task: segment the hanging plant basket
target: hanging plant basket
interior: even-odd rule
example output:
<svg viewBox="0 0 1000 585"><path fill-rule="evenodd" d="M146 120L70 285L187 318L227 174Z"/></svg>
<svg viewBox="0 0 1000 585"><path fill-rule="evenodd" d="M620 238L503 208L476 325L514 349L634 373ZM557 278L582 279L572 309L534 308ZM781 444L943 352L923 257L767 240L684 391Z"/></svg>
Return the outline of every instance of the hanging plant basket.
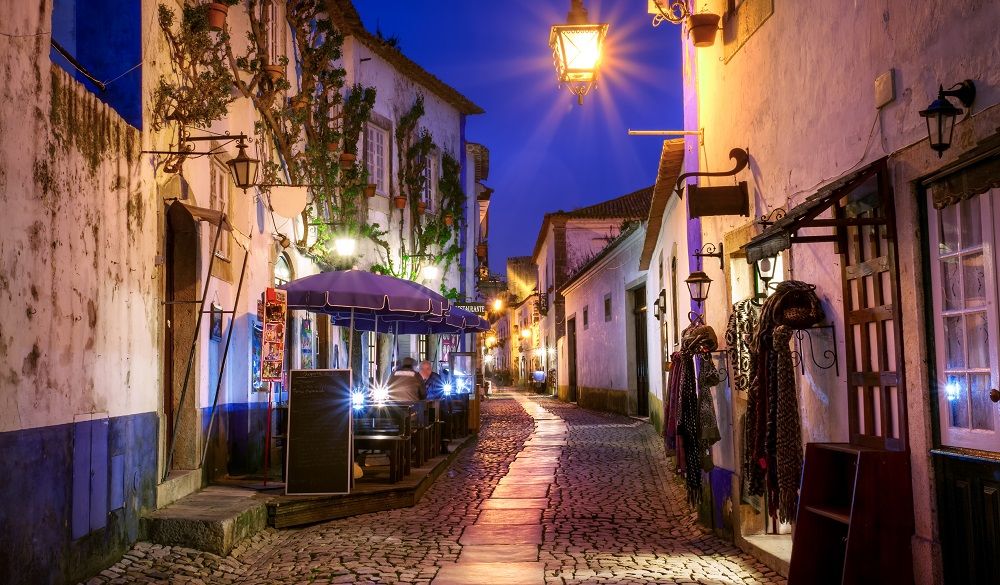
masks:
<svg viewBox="0 0 1000 585"><path fill-rule="evenodd" d="M291 98L290 105L294 110L299 111L306 109L309 105L309 98L303 94L299 94Z"/></svg>
<svg viewBox="0 0 1000 585"><path fill-rule="evenodd" d="M281 65L264 65L263 69L268 78L272 83L276 83L285 77L285 67Z"/></svg>
<svg viewBox="0 0 1000 585"><path fill-rule="evenodd" d="M351 169L354 164L356 159L356 155L352 153L346 152L341 152L339 160L341 169L346 171Z"/></svg>
<svg viewBox="0 0 1000 585"><path fill-rule="evenodd" d="M417 211L420 216L424 215L427 207L427 203L426 202L421 200L417 204Z"/></svg>
<svg viewBox="0 0 1000 585"><path fill-rule="evenodd" d="M406 197L401 195L394 196L395 207L401 210L405 208L406 204Z"/></svg>
<svg viewBox="0 0 1000 585"><path fill-rule="evenodd" d="M327 143L327 148L328 152L332 152L330 153L337 152L339 149L339 143L335 141Z"/></svg>
<svg viewBox="0 0 1000 585"><path fill-rule="evenodd" d="M488 251L488 246L484 243L479 243L476 248L477 257L483 260L486 256Z"/></svg>
<svg viewBox="0 0 1000 585"><path fill-rule="evenodd" d="M445 213L443 219L445 225L451 227L454 223L454 215L451 213Z"/></svg>
<svg viewBox="0 0 1000 585"><path fill-rule="evenodd" d="M370 198L375 196L376 194L377 185L373 183L370 183L365 186L365 195Z"/></svg>
<svg viewBox="0 0 1000 585"><path fill-rule="evenodd" d="M225 27L228 11L228 5L216 2L208 3L207 14L208 26L210 30L217 31L222 31Z"/></svg>
<svg viewBox="0 0 1000 585"><path fill-rule="evenodd" d="M713 46L720 19L720 15L709 13L703 13L701 14L693 14L688 17L688 26L694 46L699 47L704 47Z"/></svg>

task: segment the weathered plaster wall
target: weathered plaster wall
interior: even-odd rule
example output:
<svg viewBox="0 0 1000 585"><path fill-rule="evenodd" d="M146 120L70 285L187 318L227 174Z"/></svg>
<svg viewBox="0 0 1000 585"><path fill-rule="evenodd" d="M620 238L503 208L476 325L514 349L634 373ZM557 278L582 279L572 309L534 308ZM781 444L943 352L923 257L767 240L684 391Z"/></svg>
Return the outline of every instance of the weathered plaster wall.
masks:
<svg viewBox="0 0 1000 585"><path fill-rule="evenodd" d="M18 39L3 41L17 44L3 68L4 101L0 106L0 153L0 202L5 208L5 230L0 245L0 292L5 298L0 327L3 384L0 432L71 422L76 414L101 412L115 416L155 410L158 380L155 308L157 296L155 205L143 195L144 183L139 159L140 135L60 69L49 66L47 40ZM0 20L28 31L48 23L49 8L5 4Z"/></svg>
<svg viewBox="0 0 1000 585"><path fill-rule="evenodd" d="M50 2L0 3L0 19L8 36L0 39L0 50L5 56L0 72L0 198L6 216L0 246L0 450L9 466L0 518L4 544L0 557L0 581L7 583L65 582L81 578L115 559L137 536L139 515L153 506L156 466L157 409L160 384L158 329L157 202L147 196L151 174L140 160L141 134L49 60Z"/></svg>
<svg viewBox="0 0 1000 585"><path fill-rule="evenodd" d="M917 113L935 98L938 84L947 86L970 77L979 89L972 119L1000 101L1000 43L996 34L1000 4L975 0L915 3L900 0L873 3L775 3L774 13L726 64L720 37L711 48L700 49L685 65L688 87L697 87L697 125L705 129L704 145L699 148L700 169L715 171L731 168L727 152L734 147L749 148L751 166L736 178L750 182L752 216L758 216L778 207L790 208L831 180L883 156L891 154L890 169L901 150L913 144L927 152L925 124ZM922 279L912 270L920 256L909 237L917 228L905 185L895 182L933 169L934 160L925 160L922 167L894 174L900 234L907 234L900 244L900 279L903 295L905 345L916 350L906 352L916 526L914 560L918 583L940 582L933 518L933 482L925 453L931 444L925 364L914 356L922 351L924 332L915 306ZM808 368L799 382L805 441L847 440L845 378ZM830 245L797 246L785 256L790 277L815 283L829 320L837 324L836 343L843 373L843 322L839 264ZM724 329L728 303L727 287L714 286L707 308L709 324ZM705 219L702 234L706 241L719 241L747 220L742 218ZM878 111L874 103L874 78L894 68L895 100ZM726 2L712 0L704 9L722 14ZM724 184L732 179L703 179L701 185Z"/></svg>
<svg viewBox="0 0 1000 585"><path fill-rule="evenodd" d="M628 413L630 401L625 397L635 392L635 358L634 337L629 339L628 319L632 319L630 292L626 289L644 276L646 271L639 272L638 266L646 228L640 228L618 243L615 249L587 270L584 275L564 290L567 319L575 318L577 326L577 383L580 388L578 400L593 407L605 408ZM611 293L610 321L605 319L604 298ZM583 309L588 308L588 328L583 327Z"/></svg>

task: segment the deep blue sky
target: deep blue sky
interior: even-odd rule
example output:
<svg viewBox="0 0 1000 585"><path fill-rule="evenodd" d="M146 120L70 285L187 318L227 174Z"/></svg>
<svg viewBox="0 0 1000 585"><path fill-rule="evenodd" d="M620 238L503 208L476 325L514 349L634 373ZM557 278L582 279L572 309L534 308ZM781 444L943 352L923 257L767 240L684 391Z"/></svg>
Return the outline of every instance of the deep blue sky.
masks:
<svg viewBox="0 0 1000 585"><path fill-rule="evenodd" d="M422 2L359 0L355 3L368 30L380 28L385 36L398 36L403 53L487 110L484 115L469 117L467 139L484 144L491 152L491 170L486 184L495 189L491 204L490 265L493 272L505 273L506 257L531 254L544 213L560 209L567 210L605 200L653 184L663 138L627 137L627 129L680 129L682 124L681 99L680 27L666 23L654 29L644 1L586 0L591 22L608 22L610 26L601 82L580 107L568 90L557 88L550 50L547 45L550 25L564 22L570 0L507 0L484 2L469 0L437 0Z"/></svg>

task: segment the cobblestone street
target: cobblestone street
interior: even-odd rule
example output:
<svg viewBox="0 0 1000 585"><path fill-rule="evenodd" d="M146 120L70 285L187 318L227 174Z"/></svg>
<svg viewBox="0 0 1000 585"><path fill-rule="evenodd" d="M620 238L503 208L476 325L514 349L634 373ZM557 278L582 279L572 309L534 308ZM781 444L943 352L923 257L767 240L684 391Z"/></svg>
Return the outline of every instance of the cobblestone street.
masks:
<svg viewBox="0 0 1000 585"><path fill-rule="evenodd" d="M699 528L686 506L683 486L670 474L662 443L651 425L626 417L588 411L550 399L502 394L484 402L479 442L465 451L414 508L365 515L292 530L268 530L243 543L227 558L177 547L140 543L119 562L87 583L179 582L183 583L495 583L522 582L569 583L785 583L784 579L747 555ZM490 569L510 566L511 574Z"/></svg>

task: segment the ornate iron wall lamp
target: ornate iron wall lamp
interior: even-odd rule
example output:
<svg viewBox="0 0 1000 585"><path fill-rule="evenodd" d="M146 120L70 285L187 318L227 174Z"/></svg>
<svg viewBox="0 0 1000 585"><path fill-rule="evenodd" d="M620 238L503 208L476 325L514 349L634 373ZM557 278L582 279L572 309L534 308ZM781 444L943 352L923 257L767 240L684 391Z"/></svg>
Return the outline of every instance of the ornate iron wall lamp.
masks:
<svg viewBox="0 0 1000 585"><path fill-rule="evenodd" d="M179 150L174 151L150 150L141 152L145 154L159 154L170 155L177 158L176 162L164 168L170 172L177 172L184 159L194 156L199 156L213 155L222 152L222 147L236 140L238 150L237 155L226 163L237 187L244 191L256 185L259 160L251 157L246 152L249 143L253 140L245 134L231 135L227 133L220 135L215 134L206 136L189 136L182 127L179 134ZM207 151L201 152L195 150L195 143L205 141L220 141L217 146Z"/></svg>
<svg viewBox="0 0 1000 585"><path fill-rule="evenodd" d="M964 107L971 108L976 96L976 88L973 81L967 79L946 90L940 85L937 99L930 104L927 109L920 111L919 115L925 119L927 124L929 142L931 149L938 153L939 158L943 156L943 152L949 149L951 144L955 121L958 115L962 114L963 110L954 106L948 98L953 97L957 98Z"/></svg>

